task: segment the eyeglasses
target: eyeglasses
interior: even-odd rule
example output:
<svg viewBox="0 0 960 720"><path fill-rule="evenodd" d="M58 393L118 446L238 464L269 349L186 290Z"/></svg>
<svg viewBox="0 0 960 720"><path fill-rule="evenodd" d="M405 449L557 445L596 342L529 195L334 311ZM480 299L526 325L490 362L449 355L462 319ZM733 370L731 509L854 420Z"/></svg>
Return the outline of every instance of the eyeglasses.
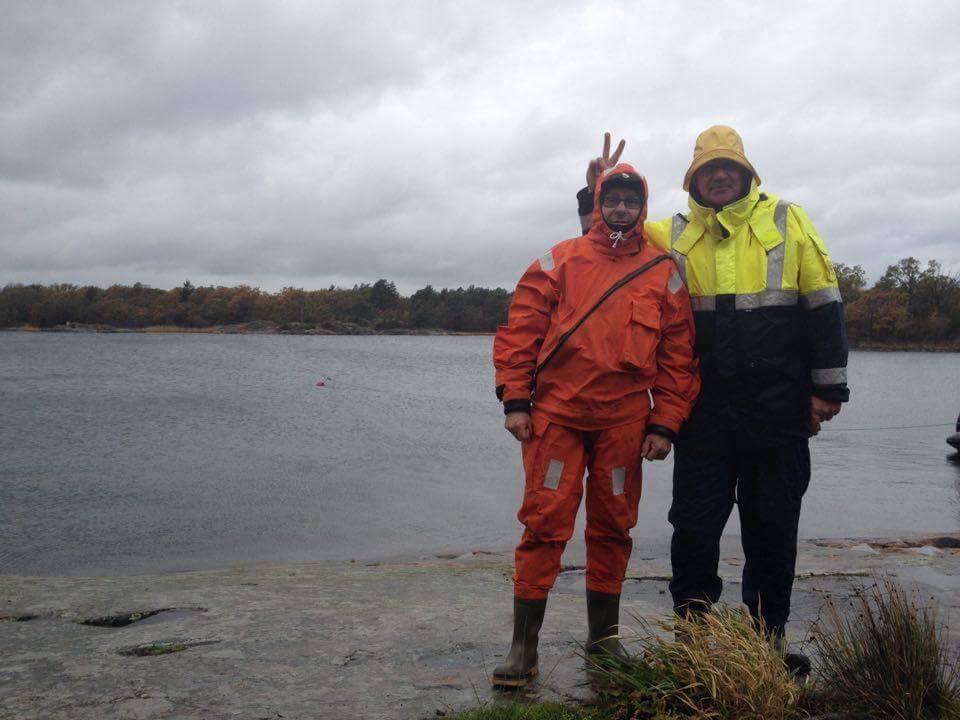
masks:
<svg viewBox="0 0 960 720"><path fill-rule="evenodd" d="M642 206L642 201L638 198L634 197L628 198L605 195L602 200L603 207L611 209L616 207L623 203L627 209L634 210L640 209Z"/></svg>

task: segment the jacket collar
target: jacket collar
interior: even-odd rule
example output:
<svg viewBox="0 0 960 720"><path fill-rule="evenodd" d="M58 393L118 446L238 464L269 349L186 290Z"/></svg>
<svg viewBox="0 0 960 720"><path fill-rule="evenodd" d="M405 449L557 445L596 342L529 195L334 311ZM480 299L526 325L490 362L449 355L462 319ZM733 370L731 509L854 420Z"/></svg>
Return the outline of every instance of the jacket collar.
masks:
<svg viewBox="0 0 960 720"><path fill-rule="evenodd" d="M691 194L687 199L690 210L688 226L674 247L678 252L685 254L706 234L716 237L720 241L736 234L739 229L749 223L756 207L760 200L760 192L754 179L749 190L745 196L725 206L718 211L697 202Z"/></svg>
<svg viewBox="0 0 960 720"><path fill-rule="evenodd" d="M640 251L646 238L644 232L642 223L638 223L634 228L622 234L622 239L617 240L614 246L614 231L601 220L592 225L587 235L593 246L597 251L605 255L614 256L632 255Z"/></svg>
<svg viewBox="0 0 960 720"><path fill-rule="evenodd" d="M754 179L747 194L741 198L725 206L718 211L700 204L690 195L688 199L688 204L691 211L691 221L699 220L707 230L714 234L722 235L722 228L726 228L731 235L748 222L756 205L760 199L760 191Z"/></svg>

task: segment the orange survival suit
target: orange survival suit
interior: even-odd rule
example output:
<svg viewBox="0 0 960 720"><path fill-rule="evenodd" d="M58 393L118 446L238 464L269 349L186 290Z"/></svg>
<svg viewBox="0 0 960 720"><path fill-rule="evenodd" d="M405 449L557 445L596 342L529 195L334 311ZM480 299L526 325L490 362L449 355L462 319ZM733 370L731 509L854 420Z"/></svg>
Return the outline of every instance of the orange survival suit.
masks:
<svg viewBox="0 0 960 720"><path fill-rule="evenodd" d="M583 490L583 473L587 470L586 589L619 595L632 546L629 531L636 523L641 489L641 446L646 433L655 432L674 440L699 393L699 373L693 352L694 328L688 293L672 261L662 261L612 294L569 338L533 382L535 370L568 332L614 283L662 253L648 242L643 229L647 208L646 181L624 162L604 173L598 181L592 228L586 235L561 242L531 264L519 282L510 305L507 324L497 328L494 346L497 391L506 412L530 411L534 436L522 444L526 488L518 519L526 526L515 556L514 596L532 600L545 599L559 572L562 552L572 533ZM642 183L643 206L639 221L625 233L611 230L600 211L604 184L614 176L629 174Z"/></svg>

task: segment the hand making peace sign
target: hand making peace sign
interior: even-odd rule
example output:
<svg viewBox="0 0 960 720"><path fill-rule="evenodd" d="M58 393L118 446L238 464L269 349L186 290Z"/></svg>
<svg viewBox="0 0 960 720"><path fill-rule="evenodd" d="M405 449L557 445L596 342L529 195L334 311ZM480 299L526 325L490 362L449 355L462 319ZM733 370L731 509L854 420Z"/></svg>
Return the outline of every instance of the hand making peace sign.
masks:
<svg viewBox="0 0 960 720"><path fill-rule="evenodd" d="M587 185L592 192L600 175L606 169L613 167L617 164L625 146L625 139L621 139L615 151L611 157L610 150L611 137L609 132L605 132L604 136L603 155L590 161L586 175Z"/></svg>

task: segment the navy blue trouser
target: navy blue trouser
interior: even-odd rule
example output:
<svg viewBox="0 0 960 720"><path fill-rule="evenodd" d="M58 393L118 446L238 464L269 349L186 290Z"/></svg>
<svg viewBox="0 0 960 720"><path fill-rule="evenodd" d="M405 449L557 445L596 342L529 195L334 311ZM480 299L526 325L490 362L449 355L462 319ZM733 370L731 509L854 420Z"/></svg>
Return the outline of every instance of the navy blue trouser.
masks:
<svg viewBox="0 0 960 720"><path fill-rule="evenodd" d="M735 443L698 445L696 441L681 441L676 448L673 482L673 501L668 518L674 529L671 546L673 577L670 587L675 609L680 614L706 607L720 598L722 585L718 572L720 536L736 501L739 509L745 564L743 570L742 598L753 616L762 618L769 632L781 634L788 617L796 563L798 524L802 498L810 480L810 457L807 439L798 439L774 448L737 448Z"/></svg>

